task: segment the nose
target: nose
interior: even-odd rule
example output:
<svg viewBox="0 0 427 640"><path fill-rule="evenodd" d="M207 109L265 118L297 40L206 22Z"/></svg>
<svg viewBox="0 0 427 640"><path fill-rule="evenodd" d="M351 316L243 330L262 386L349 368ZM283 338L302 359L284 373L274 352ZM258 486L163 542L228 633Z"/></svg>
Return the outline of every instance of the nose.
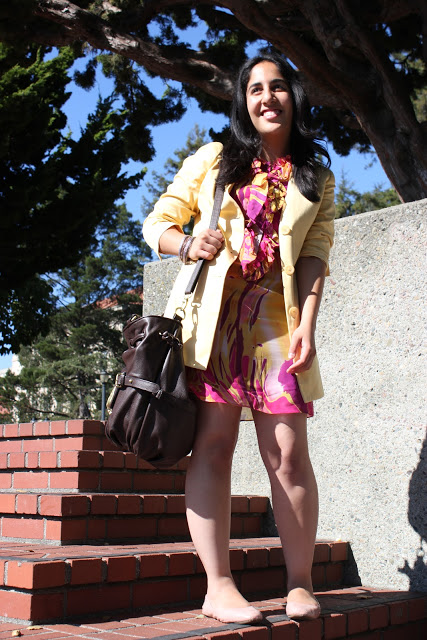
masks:
<svg viewBox="0 0 427 640"><path fill-rule="evenodd" d="M275 97L274 92L272 92L270 86L268 85L264 87L263 92L262 99L264 103L269 104Z"/></svg>

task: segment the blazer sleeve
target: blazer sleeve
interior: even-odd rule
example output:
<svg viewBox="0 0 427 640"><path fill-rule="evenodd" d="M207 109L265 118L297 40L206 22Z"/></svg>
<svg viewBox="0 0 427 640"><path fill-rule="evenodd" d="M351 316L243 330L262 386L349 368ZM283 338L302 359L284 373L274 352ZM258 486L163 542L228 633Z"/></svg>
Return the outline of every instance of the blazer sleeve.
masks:
<svg viewBox="0 0 427 640"><path fill-rule="evenodd" d="M159 244L161 235L170 227L177 226L181 228L190 221L191 217L198 213L198 198L201 185L208 171L212 167L222 150L222 144L214 142L203 146L193 155L187 158L165 193L160 197L153 210L143 223L143 234L146 241L160 259Z"/></svg>
<svg viewBox="0 0 427 640"><path fill-rule="evenodd" d="M330 250L333 244L334 234L334 226L335 212L334 195L335 179L333 174L330 170L325 170L326 178L324 181L323 193L321 193L321 202L316 217L307 234L302 247L299 257L307 257L312 256L320 258L327 266L328 264Z"/></svg>

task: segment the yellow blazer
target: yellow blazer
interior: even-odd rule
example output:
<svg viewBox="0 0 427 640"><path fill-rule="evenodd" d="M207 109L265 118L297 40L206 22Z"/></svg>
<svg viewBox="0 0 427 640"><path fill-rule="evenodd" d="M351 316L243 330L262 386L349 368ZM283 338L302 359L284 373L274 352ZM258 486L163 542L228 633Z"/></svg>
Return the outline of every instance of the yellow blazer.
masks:
<svg viewBox="0 0 427 640"><path fill-rule="evenodd" d="M300 318L295 267L298 258L304 256L316 256L328 264L329 252L333 242L334 206L334 176L328 169L320 168L319 173L320 202L314 203L308 200L300 193L293 180L289 181L285 205L279 225L279 241L286 317L290 334L298 327ZM187 366L203 369L207 367L218 320L225 277L230 266L237 258L243 241L244 229L244 217L239 206L230 194L231 184L225 190L218 227L222 231L225 241L222 250L205 266L195 291L188 301L183 325L184 359ZM183 227L194 216L194 236L209 226L213 205L214 191L222 145L215 142L201 147L194 155L187 158L166 193L162 195L143 225L144 239L159 257L159 238L171 226ZM299 386L305 403L322 397L323 390L317 357L309 370L298 375ZM176 308L182 305L185 289L195 265L189 264L182 267L172 290L165 312L165 317L172 317Z"/></svg>

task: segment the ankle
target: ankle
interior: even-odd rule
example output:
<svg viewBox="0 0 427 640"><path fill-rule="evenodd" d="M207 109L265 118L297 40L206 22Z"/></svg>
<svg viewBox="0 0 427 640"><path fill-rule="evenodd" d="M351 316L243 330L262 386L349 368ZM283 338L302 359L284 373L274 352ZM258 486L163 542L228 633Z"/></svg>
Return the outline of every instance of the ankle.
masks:
<svg viewBox="0 0 427 640"><path fill-rule="evenodd" d="M288 580L287 585L287 589L288 593L296 589L302 589L309 592L309 593L313 593L313 586L311 578L303 579Z"/></svg>
<svg viewBox="0 0 427 640"><path fill-rule="evenodd" d="M207 598L213 605L223 607L243 607L248 606L248 602L240 592L237 587L233 579L234 578L223 578L213 581L208 583L207 593L206 594Z"/></svg>
<svg viewBox="0 0 427 640"><path fill-rule="evenodd" d="M218 577L209 579L208 578L207 591L208 596L213 597L217 594L226 591L238 591L237 587L232 576L222 576Z"/></svg>
<svg viewBox="0 0 427 640"><path fill-rule="evenodd" d="M315 599L314 593L313 589L311 585L307 585L305 586L296 586L288 589L287 595L287 599L295 600L299 600L301 599L306 601L307 597Z"/></svg>

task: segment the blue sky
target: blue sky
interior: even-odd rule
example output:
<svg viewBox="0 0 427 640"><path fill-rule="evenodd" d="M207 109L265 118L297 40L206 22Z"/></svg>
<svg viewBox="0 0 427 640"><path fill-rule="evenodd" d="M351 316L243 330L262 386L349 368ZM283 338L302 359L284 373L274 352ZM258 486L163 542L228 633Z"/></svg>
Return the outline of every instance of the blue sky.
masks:
<svg viewBox="0 0 427 640"><path fill-rule="evenodd" d="M184 146L189 132L197 124L208 131L212 128L219 131L226 124L227 120L224 116L200 111L194 99L189 99L187 111L180 121L155 127L152 131L155 154L153 160L145 165L131 163L128 168L132 172L146 166L147 172L141 186L127 193L125 200L128 209L137 219L141 218L141 203L142 197L150 197L146 187L153 171L160 172L167 158L171 156L175 150ZM390 183L377 158L372 164L372 157L354 152L345 157L337 156L329 144L328 149L331 156L332 168L338 182L343 171L349 181L354 183L354 188L360 192L372 190L375 186L380 185L384 188L388 188ZM98 74L96 87L88 92L71 83L69 89L73 93L64 108L68 118L67 126L73 134L78 136L81 127L85 126L88 114L93 111L99 94L106 95L112 87L111 82ZM144 73L148 87L157 95L161 95L165 88L165 84L162 80L149 78ZM11 364L12 354L0 357L0 369L8 368Z"/></svg>

